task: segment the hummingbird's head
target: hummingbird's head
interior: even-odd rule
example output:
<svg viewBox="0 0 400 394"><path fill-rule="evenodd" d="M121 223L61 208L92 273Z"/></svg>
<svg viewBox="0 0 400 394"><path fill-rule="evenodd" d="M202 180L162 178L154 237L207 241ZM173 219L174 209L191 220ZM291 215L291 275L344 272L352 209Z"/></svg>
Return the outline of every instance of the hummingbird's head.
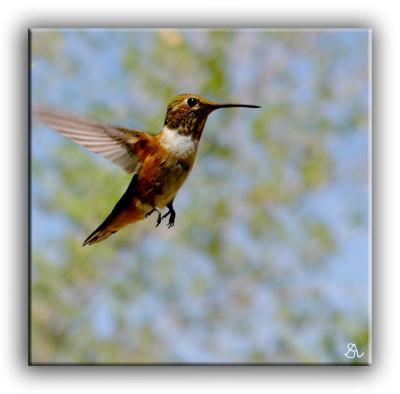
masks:
<svg viewBox="0 0 400 394"><path fill-rule="evenodd" d="M260 108L260 106L243 104L221 104L207 99L195 94L180 94L173 99L169 104L167 110L164 126L168 127L168 129L175 130L180 134L189 135L191 134L195 140L199 140L201 136L205 123L209 114L216 109L234 107Z"/></svg>

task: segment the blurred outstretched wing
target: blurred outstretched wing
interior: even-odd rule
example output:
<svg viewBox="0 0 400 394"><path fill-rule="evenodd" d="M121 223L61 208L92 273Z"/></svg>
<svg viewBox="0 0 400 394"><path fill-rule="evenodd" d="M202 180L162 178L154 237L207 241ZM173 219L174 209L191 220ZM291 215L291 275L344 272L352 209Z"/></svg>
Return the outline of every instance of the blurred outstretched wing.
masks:
<svg viewBox="0 0 400 394"><path fill-rule="evenodd" d="M144 133L131 129L101 124L67 114L40 108L33 111L34 115L41 121L73 141L110 160L124 169L129 173L133 173L137 167L139 160L134 150L134 145L140 138Z"/></svg>

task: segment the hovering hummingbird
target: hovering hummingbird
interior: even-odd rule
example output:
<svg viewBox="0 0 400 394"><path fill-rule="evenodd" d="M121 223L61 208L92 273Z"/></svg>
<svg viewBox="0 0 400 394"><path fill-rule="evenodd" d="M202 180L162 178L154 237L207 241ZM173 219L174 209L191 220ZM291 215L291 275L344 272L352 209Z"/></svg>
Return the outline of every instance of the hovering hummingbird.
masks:
<svg viewBox="0 0 400 394"><path fill-rule="evenodd" d="M216 109L234 107L260 108L259 106L243 104L222 104L208 100L196 94L179 94L169 104L167 110L163 129L156 135L128 128L96 123L73 116L44 109L38 109L34 111L37 118L70 139L96 153L112 161L120 166L127 172L134 174L126 191L102 224L88 236L84 242L83 246L100 242L127 225L142 220L155 212L157 213L157 228L163 219L169 216L168 229L174 225L176 213L173 207L173 202L177 193L192 169L200 140L208 115ZM169 209L163 216L160 210L165 207Z"/></svg>

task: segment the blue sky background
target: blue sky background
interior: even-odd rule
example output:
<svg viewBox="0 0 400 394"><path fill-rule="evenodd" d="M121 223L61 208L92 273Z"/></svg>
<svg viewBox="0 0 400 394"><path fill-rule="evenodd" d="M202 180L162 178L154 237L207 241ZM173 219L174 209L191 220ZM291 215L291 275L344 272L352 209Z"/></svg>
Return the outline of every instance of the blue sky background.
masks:
<svg viewBox="0 0 400 394"><path fill-rule="evenodd" d="M35 120L32 131L32 237L34 280L47 291L33 293L32 304L48 318L34 321L37 358L50 360L127 362L140 360L197 362L240 361L293 362L349 362L341 356L349 342L369 328L369 228L368 37L367 30L210 32L199 30L91 30L35 30L32 39L32 103L156 133L161 129L168 99L181 92L195 92L220 101L233 101L262 105L262 110L221 111L209 117L195 168L176 199L177 223L173 230L155 229L151 219L125 230L120 246L117 234L104 245L80 250L80 243L105 217L130 180L120 169L66 140ZM48 282L54 280L65 293L76 287L91 294L84 303L68 298L55 299ZM94 270L83 285L63 279L77 260ZM65 340L47 343L43 331L48 329L49 319L60 321ZM119 349L123 337L129 353L106 352L99 344ZM84 338L97 339L92 351L80 352L85 347ZM72 348L67 344L77 331L83 333ZM122 302L113 285L129 292ZM124 329L142 333L128 340ZM62 310L66 305L74 305L72 316ZM82 210L77 224L74 203ZM95 265L100 255L108 264ZM153 341L160 345L157 351L148 344ZM229 214L217 218L225 208ZM132 286L142 290L131 294ZM90 282L95 290L87 290Z"/></svg>

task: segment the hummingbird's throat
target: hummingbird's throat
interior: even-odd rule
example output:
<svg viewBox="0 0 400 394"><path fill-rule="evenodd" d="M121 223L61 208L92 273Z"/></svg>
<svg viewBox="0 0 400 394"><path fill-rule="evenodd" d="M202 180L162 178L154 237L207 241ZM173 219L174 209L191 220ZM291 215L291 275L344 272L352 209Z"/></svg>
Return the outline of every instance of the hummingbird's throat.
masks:
<svg viewBox="0 0 400 394"><path fill-rule="evenodd" d="M177 134L187 136L191 136L192 139L197 142L200 140L207 118L208 117L203 115L199 116L195 116L198 114L192 113L187 115L185 119L181 119L181 122L177 123L172 123L168 122L164 125L164 129L166 128L173 131Z"/></svg>

